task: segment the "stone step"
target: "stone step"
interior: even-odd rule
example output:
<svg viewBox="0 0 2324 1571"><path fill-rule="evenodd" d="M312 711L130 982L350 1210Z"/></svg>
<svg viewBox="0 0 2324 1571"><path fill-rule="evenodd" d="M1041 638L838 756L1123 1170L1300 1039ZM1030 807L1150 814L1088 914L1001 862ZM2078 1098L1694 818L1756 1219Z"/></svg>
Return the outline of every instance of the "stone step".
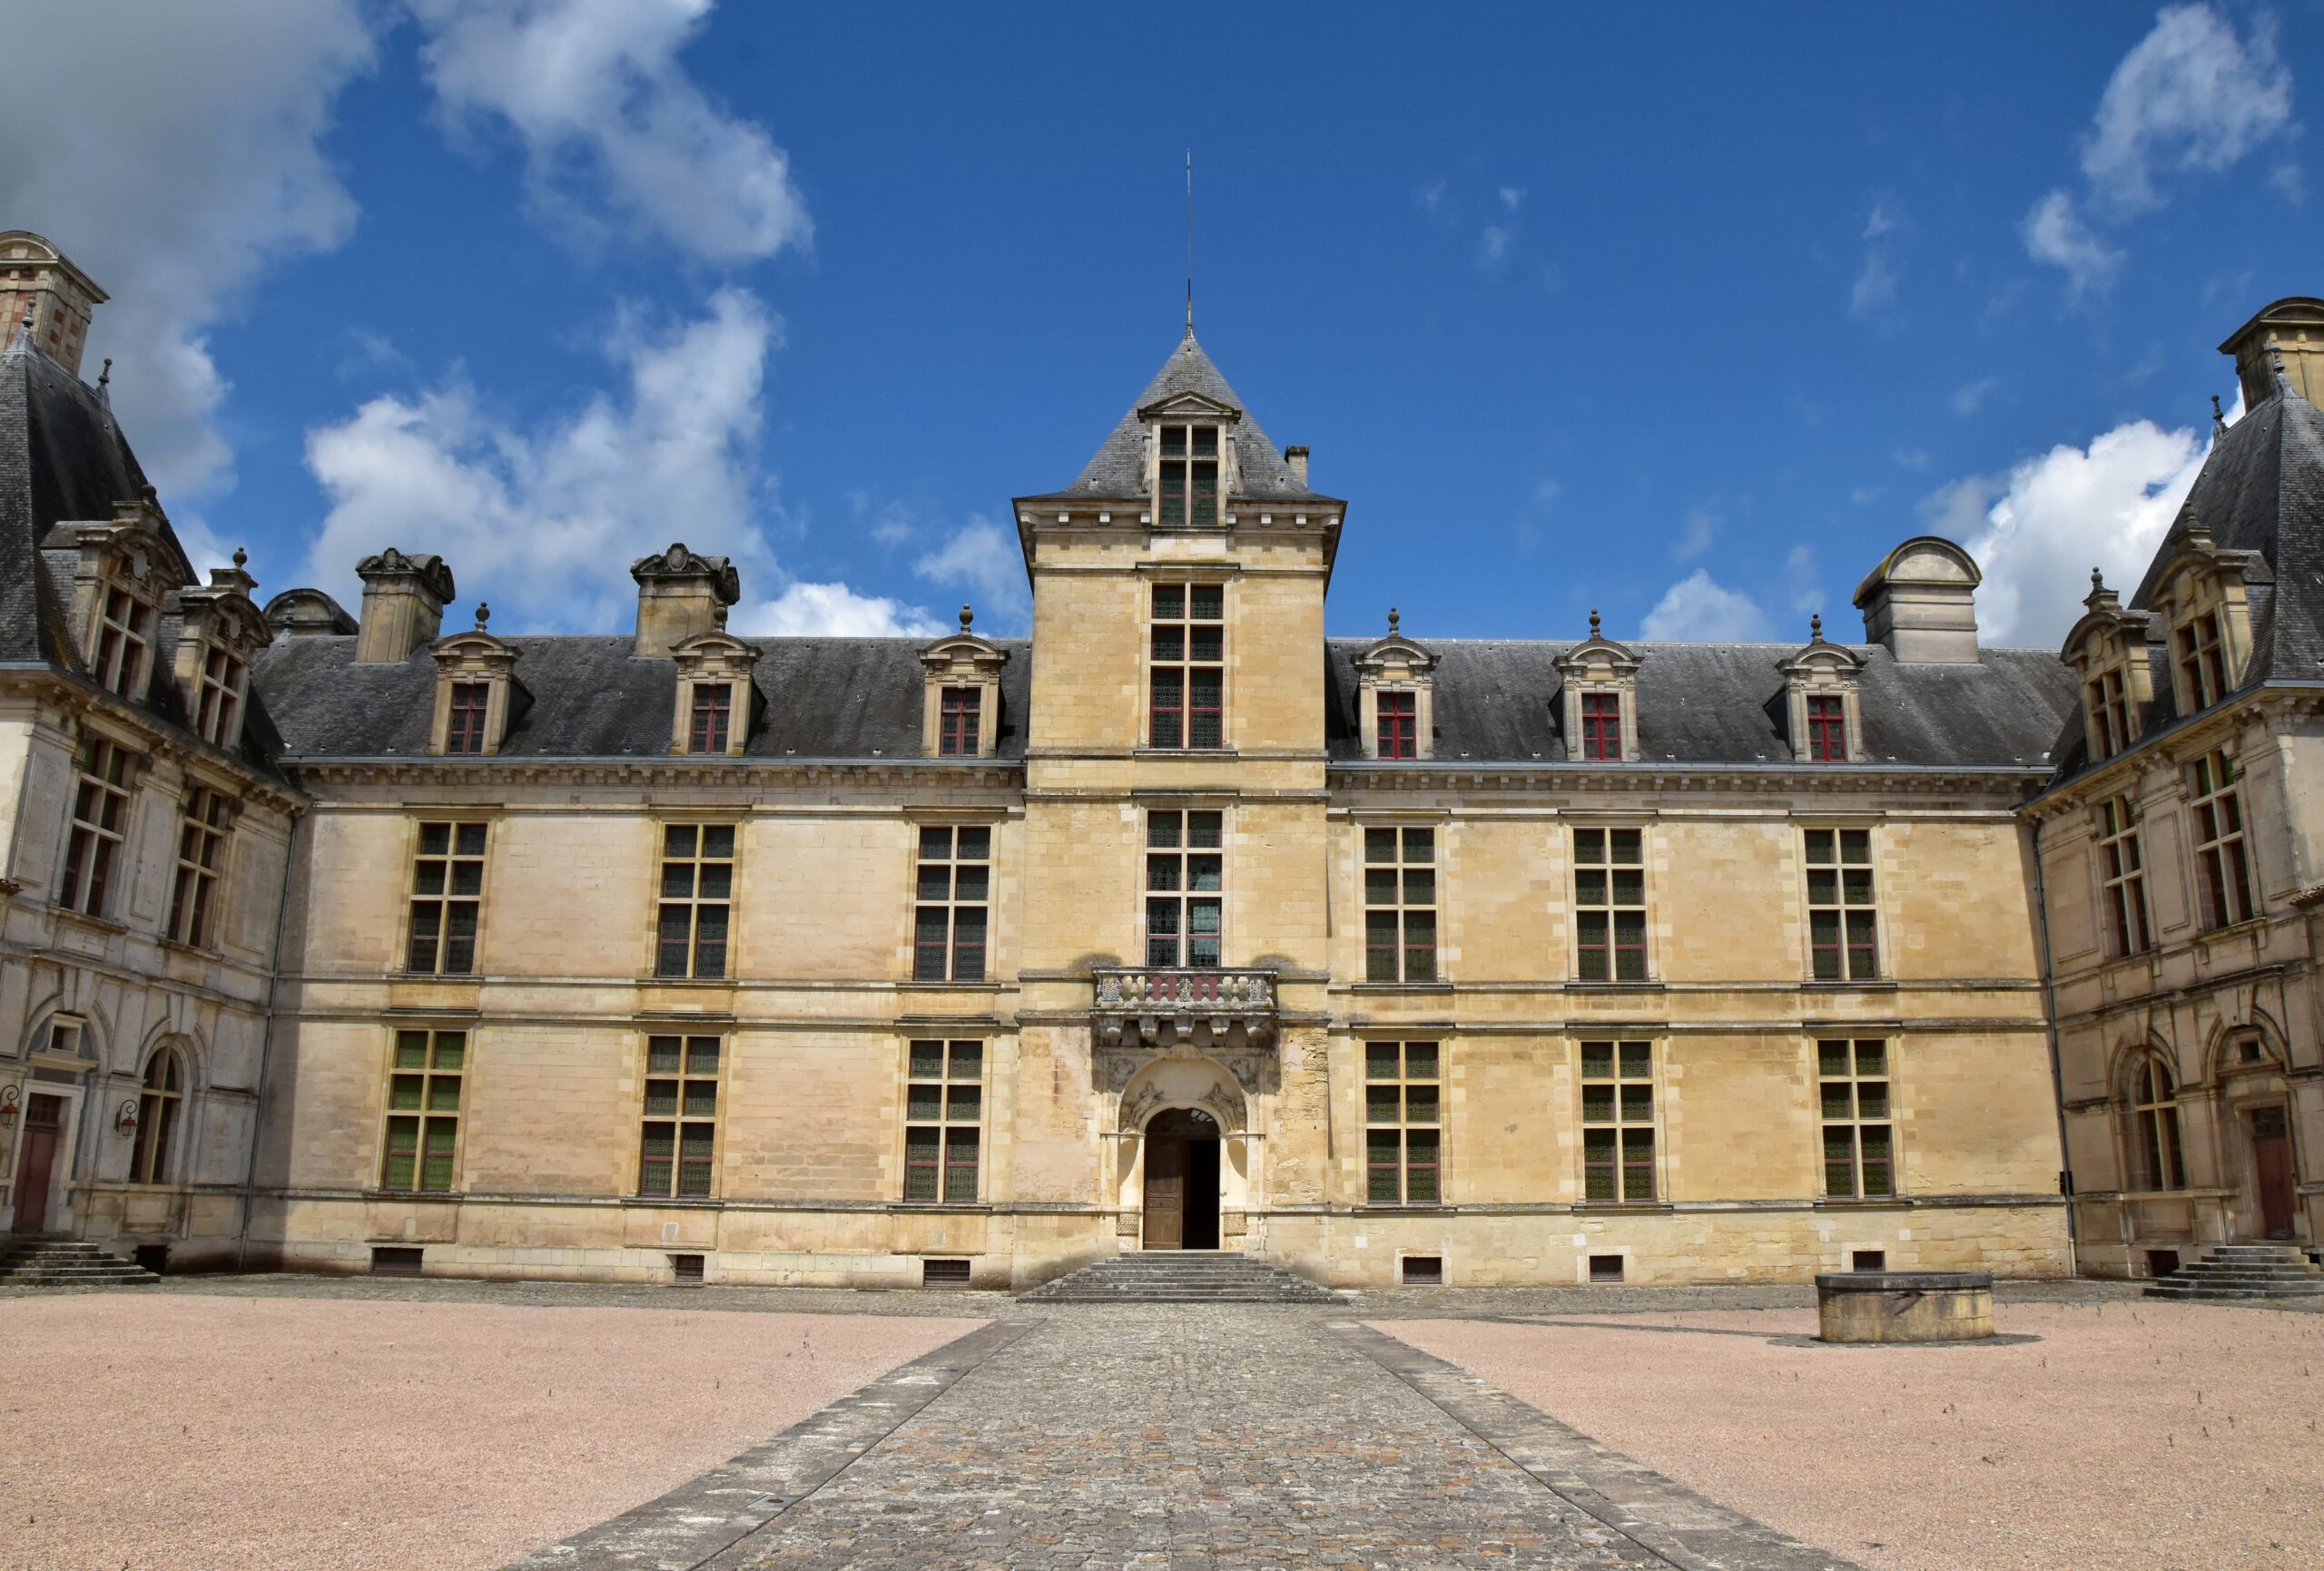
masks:
<svg viewBox="0 0 2324 1571"><path fill-rule="evenodd" d="M1291 1303L1336 1303L1340 1296L1311 1281L1246 1254L1223 1252L1139 1252L1113 1256L1028 1291L1022 1297L1034 1301L1131 1304L1183 1302Z"/></svg>
<svg viewBox="0 0 2324 1571"><path fill-rule="evenodd" d="M83 1240L30 1240L0 1245L0 1285L83 1285L153 1283L161 1280L155 1273Z"/></svg>

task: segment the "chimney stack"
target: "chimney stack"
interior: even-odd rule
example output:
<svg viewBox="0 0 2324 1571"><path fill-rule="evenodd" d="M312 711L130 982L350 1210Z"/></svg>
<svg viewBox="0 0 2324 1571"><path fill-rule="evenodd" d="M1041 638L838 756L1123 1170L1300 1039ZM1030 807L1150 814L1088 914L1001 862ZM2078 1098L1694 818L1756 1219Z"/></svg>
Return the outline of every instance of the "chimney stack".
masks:
<svg viewBox="0 0 2324 1571"><path fill-rule="evenodd" d="M444 607L456 594L452 572L440 557L431 555L408 555L391 547L359 562L356 568L364 584L356 658L359 663L399 663L438 636Z"/></svg>
<svg viewBox="0 0 2324 1571"><path fill-rule="evenodd" d="M12 342L29 304L32 308L31 344L78 376L93 311L109 297L43 237L22 230L0 231L0 321L7 325L1 345Z"/></svg>
<svg viewBox="0 0 2324 1571"><path fill-rule="evenodd" d="M1899 663L1976 663L1980 654L1973 594L1983 577L1974 562L1960 545L1938 536L1917 536L1896 546L1857 587L1853 603L1864 614L1866 641L1884 644Z"/></svg>
<svg viewBox="0 0 2324 1571"><path fill-rule="evenodd" d="M1286 447L1284 451L1284 457L1296 481L1302 488L1308 488L1310 448L1305 445Z"/></svg>
<svg viewBox="0 0 2324 1571"><path fill-rule="evenodd" d="M2220 352L2234 357L2246 410L2255 408L2276 393L2276 357L2280 355L2285 378L2303 398L2315 404L2324 394L2324 300L2305 297L2291 297L2277 300L2259 312L2220 346Z"/></svg>
<svg viewBox="0 0 2324 1571"><path fill-rule="evenodd" d="M630 570L640 589L634 657L667 657L677 645L690 638L724 628L724 609L739 600L739 574L727 557L701 555L675 542L665 552L638 559Z"/></svg>

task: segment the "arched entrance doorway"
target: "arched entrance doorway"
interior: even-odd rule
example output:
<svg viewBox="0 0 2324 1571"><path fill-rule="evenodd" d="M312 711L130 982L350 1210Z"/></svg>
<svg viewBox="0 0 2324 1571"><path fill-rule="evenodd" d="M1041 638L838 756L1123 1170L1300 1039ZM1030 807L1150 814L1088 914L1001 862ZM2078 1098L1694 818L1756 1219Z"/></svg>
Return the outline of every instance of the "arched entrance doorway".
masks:
<svg viewBox="0 0 2324 1571"><path fill-rule="evenodd" d="M1148 1123L1144 1133L1144 1249L1214 1249L1220 1247L1220 1128L1215 1118L1203 1110L1178 1108L1157 1113Z"/></svg>

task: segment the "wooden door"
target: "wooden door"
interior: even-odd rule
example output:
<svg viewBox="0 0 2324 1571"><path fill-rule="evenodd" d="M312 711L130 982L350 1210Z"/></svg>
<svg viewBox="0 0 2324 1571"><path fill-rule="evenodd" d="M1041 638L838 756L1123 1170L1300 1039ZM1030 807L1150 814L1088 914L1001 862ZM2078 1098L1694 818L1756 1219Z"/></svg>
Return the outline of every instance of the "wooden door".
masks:
<svg viewBox="0 0 2324 1571"><path fill-rule="evenodd" d="M2265 1238L2285 1241L2293 1237L2294 1184L2286 1111L2280 1107L2256 1109L2251 1117L2257 1193Z"/></svg>
<svg viewBox="0 0 2324 1571"><path fill-rule="evenodd" d="M49 1203L55 1154L61 1139L62 1098L34 1093L30 1098L20 1151L12 1231L29 1235L42 1232Z"/></svg>
<svg viewBox="0 0 2324 1571"><path fill-rule="evenodd" d="M1144 1195L1144 1247L1148 1250L1183 1248L1187 1159L1187 1144L1182 1138L1148 1136L1147 1144Z"/></svg>

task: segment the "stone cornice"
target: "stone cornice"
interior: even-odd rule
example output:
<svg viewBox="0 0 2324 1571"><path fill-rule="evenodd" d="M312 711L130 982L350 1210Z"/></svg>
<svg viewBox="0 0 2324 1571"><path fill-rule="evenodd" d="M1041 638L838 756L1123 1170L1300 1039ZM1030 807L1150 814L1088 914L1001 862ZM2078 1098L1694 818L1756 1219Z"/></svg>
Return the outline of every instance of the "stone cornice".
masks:
<svg viewBox="0 0 2324 1571"><path fill-rule="evenodd" d="M2014 805L2052 775L2048 765L1946 766L1768 762L1740 763L1512 761L1438 760L1413 761L1334 761L1326 771L1334 790L1516 790L1572 794L1669 791L1772 792L1825 797L1842 794L1952 795L1969 793L2004 797Z"/></svg>
<svg viewBox="0 0 2324 1571"><path fill-rule="evenodd" d="M102 713L112 726L134 733L142 750L160 758L198 767L204 775L230 779L243 801L285 814L298 814L312 804L310 798L286 781L271 778L245 761L91 682L85 677L43 663L0 665L0 698L21 696L45 700L69 714Z"/></svg>
<svg viewBox="0 0 2324 1571"><path fill-rule="evenodd" d="M704 788L763 786L773 778L809 788L845 782L880 785L946 783L1004 789L1021 788L1023 765L1015 760L947 758L804 759L745 756L495 757L285 758L280 765L306 783L350 786L498 787L517 783L535 786L596 785Z"/></svg>

